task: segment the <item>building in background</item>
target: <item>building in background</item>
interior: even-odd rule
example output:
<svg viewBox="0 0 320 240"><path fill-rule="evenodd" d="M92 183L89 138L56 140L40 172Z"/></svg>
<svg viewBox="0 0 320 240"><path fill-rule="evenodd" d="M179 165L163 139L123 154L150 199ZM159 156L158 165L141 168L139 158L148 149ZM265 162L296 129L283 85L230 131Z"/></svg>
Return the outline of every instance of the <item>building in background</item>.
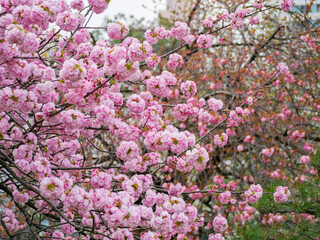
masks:
<svg viewBox="0 0 320 240"><path fill-rule="evenodd" d="M310 9L309 16L313 21L319 20L320 18L320 0L315 0ZM291 8L291 12L292 11L304 14L305 13L307 4L305 4L310 2L311 1L300 0L296 0L294 1L295 5Z"/></svg>
<svg viewBox="0 0 320 240"><path fill-rule="evenodd" d="M181 20L186 20L188 15L189 15L190 11L191 8L194 3L194 1L192 0L167 0L166 5L166 9L164 10L160 10L159 13L161 17L166 19Z"/></svg>
<svg viewBox="0 0 320 240"><path fill-rule="evenodd" d="M166 7L167 5L166 10L161 10L159 13L162 18L174 20L182 20L186 21L190 13L190 12L196 1L194 0L167 0ZM320 0L315 0L312 5L310 9L310 11L308 17L314 21L316 21L320 19ZM294 4L292 8L291 7L291 11L297 12L303 14L305 13L307 4L311 2L310 0L294 0ZM272 1L265 1L265 4L278 4L276 3L280 1L274 0L270 0Z"/></svg>

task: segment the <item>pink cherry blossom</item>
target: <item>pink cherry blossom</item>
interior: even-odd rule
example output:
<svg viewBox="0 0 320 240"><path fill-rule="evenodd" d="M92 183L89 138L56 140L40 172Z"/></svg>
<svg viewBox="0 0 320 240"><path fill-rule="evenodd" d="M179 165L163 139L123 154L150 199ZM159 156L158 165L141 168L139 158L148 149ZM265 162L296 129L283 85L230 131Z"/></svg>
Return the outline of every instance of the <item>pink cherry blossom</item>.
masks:
<svg viewBox="0 0 320 240"><path fill-rule="evenodd" d="M222 147L226 145L228 140L228 135L226 133L222 133L221 135L216 134L214 137L214 142L217 146Z"/></svg>
<svg viewBox="0 0 320 240"><path fill-rule="evenodd" d="M253 184L251 185L249 190L245 191L245 195L247 200L248 201L252 203L256 203L262 196L263 192L263 190L260 184L254 185L256 184Z"/></svg>
<svg viewBox="0 0 320 240"><path fill-rule="evenodd" d="M293 3L293 1L291 0L280 0L279 4L283 11L288 12L290 9Z"/></svg>
<svg viewBox="0 0 320 240"><path fill-rule="evenodd" d="M129 28L126 26L119 22L115 23L109 23L108 25L107 32L108 36L112 39L121 39L125 37L129 32Z"/></svg>
<svg viewBox="0 0 320 240"><path fill-rule="evenodd" d="M176 53L174 53L169 56L169 60L167 64L168 66L169 67L174 70L178 67L181 67L184 62L182 56Z"/></svg>
<svg viewBox="0 0 320 240"><path fill-rule="evenodd" d="M213 42L212 37L210 35L206 35L202 34L202 36L201 34L197 40L197 44L198 44L200 48L204 48L206 49L211 47Z"/></svg>
<svg viewBox="0 0 320 240"><path fill-rule="evenodd" d="M49 199L59 199L62 195L64 192L63 186L63 182L59 179L55 177L46 177L41 181L40 186L40 191L43 197L45 197Z"/></svg>
<svg viewBox="0 0 320 240"><path fill-rule="evenodd" d="M302 157L301 155L300 162L301 164L305 164L305 165L309 163L310 161L310 156L303 155Z"/></svg>
<svg viewBox="0 0 320 240"><path fill-rule="evenodd" d="M56 22L57 24L62 30L67 31L71 31L75 29L79 23L79 19L77 15L69 11L64 11L66 12L61 13L57 16L57 20Z"/></svg>
<svg viewBox="0 0 320 240"><path fill-rule="evenodd" d="M71 59L64 62L63 67L60 72L62 78L66 80L68 80L72 82L76 82L80 80L81 79L85 78L85 77L87 73L86 69L80 63L74 59Z"/></svg>
<svg viewBox="0 0 320 240"><path fill-rule="evenodd" d="M275 193L273 194L275 202L279 203L286 202L291 195L291 194L287 187L278 186Z"/></svg>
<svg viewBox="0 0 320 240"><path fill-rule="evenodd" d="M217 111L221 109L222 109L223 105L223 102L220 100L218 100L214 98L210 98L208 101L208 104L210 108L211 109L216 112Z"/></svg>
<svg viewBox="0 0 320 240"><path fill-rule="evenodd" d="M145 106L145 102L140 96L136 94L132 94L129 98L126 104L126 105L131 112L136 113L140 113L144 110Z"/></svg>
<svg viewBox="0 0 320 240"><path fill-rule="evenodd" d="M219 215L215 217L212 224L214 229L214 231L219 232L224 232L228 227L228 223L226 218L219 214Z"/></svg>
<svg viewBox="0 0 320 240"><path fill-rule="evenodd" d="M214 234L210 234L208 240L225 240L225 239L222 234L218 233Z"/></svg>

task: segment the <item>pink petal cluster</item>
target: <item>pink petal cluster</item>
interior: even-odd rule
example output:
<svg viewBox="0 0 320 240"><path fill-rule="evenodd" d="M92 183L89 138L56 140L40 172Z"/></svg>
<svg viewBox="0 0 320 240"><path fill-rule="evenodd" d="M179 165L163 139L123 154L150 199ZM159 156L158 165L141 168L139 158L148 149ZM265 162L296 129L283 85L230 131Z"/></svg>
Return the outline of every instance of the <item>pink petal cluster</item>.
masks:
<svg viewBox="0 0 320 240"><path fill-rule="evenodd" d="M224 232L228 227L228 223L226 218L219 214L220 215L217 215L214 219L212 223L214 230L214 231L219 232Z"/></svg>
<svg viewBox="0 0 320 240"><path fill-rule="evenodd" d="M178 104L174 107L173 111L174 115L174 117L177 119L181 121L185 121L188 117L190 114L190 109L188 105L186 104Z"/></svg>
<svg viewBox="0 0 320 240"><path fill-rule="evenodd" d="M230 110L228 122L228 127L232 127L233 126L237 127L241 124L246 122L247 120L247 116L244 111L241 107L236 107L236 109L231 111Z"/></svg>
<svg viewBox="0 0 320 240"><path fill-rule="evenodd" d="M208 238L208 240L225 240L225 239L222 234L218 233L214 234L210 234Z"/></svg>
<svg viewBox="0 0 320 240"><path fill-rule="evenodd" d="M153 68L157 66L160 62L161 58L159 56L153 55L154 56L150 56L145 59L147 60L145 60L148 67Z"/></svg>
<svg viewBox="0 0 320 240"><path fill-rule="evenodd" d="M286 202L291 195L291 193L287 187L278 186L275 193L273 194L274 198L274 201L278 203Z"/></svg>
<svg viewBox="0 0 320 240"><path fill-rule="evenodd" d="M129 59L132 61L143 61L148 57L152 55L152 47L148 42L138 43L134 42L129 46L128 55Z"/></svg>
<svg viewBox="0 0 320 240"><path fill-rule="evenodd" d="M189 147L187 146L193 146L194 142L194 135L189 133L186 131L182 132L178 132L177 129L174 128L170 130L170 129L163 131L153 132L149 132L146 136L144 142L145 146L149 149L155 151L165 151L169 150L169 149L175 153L179 153L183 151Z"/></svg>
<svg viewBox="0 0 320 240"><path fill-rule="evenodd" d="M129 28L121 23L119 22L115 23L109 23L107 28L107 32L108 36L112 39L121 39L125 37L129 32Z"/></svg>
<svg viewBox="0 0 320 240"><path fill-rule="evenodd" d="M217 146L222 147L224 147L227 143L228 139L228 135L226 133L222 133L221 135L216 134L214 137L214 142Z"/></svg>
<svg viewBox="0 0 320 240"><path fill-rule="evenodd" d="M39 42L37 38L37 35L33 33L28 32L25 37L23 42L19 47L20 52L26 54L32 53L36 51L36 48L37 50L39 46Z"/></svg>
<svg viewBox="0 0 320 240"><path fill-rule="evenodd" d="M267 157L271 157L272 156L274 152L274 148L273 147L268 149L263 149L261 152L261 154Z"/></svg>
<svg viewBox="0 0 320 240"><path fill-rule="evenodd" d="M272 213L268 213L270 214L265 214L263 218L262 223L266 225L267 224L269 225L278 224L286 220L284 215L279 214L279 213L274 214Z"/></svg>
<svg viewBox="0 0 320 240"><path fill-rule="evenodd" d="M190 29L187 24L179 21L177 21L173 24L175 25L174 29L173 27L170 32L172 36L173 36L177 39L182 39L187 36L190 35Z"/></svg>
<svg viewBox="0 0 320 240"><path fill-rule="evenodd" d="M79 23L79 18L76 14L69 11L65 11L65 12L58 14L56 23L62 30L67 31L72 31L76 28Z"/></svg>
<svg viewBox="0 0 320 240"><path fill-rule="evenodd" d="M291 6L293 5L293 1L291 0L280 0L279 4L280 4L281 9L285 12L291 11L290 10Z"/></svg>
<svg viewBox="0 0 320 240"><path fill-rule="evenodd" d="M198 46L201 48L202 48L206 49L211 47L213 43L212 37L209 35L202 34L198 37L197 42Z"/></svg>
<svg viewBox="0 0 320 240"><path fill-rule="evenodd" d="M263 191L263 190L260 184L254 185L256 184L252 184L249 189L250 190L245 191L246 200L251 203L255 203L262 197Z"/></svg>
<svg viewBox="0 0 320 240"><path fill-rule="evenodd" d="M303 155L302 157L301 155L300 162L301 164L305 164L305 165L309 163L310 161L310 156Z"/></svg>
<svg viewBox="0 0 320 240"><path fill-rule="evenodd" d="M206 123L210 122L211 118L212 120L212 115L206 110L202 108L199 111L199 116L198 114L199 121Z"/></svg>
<svg viewBox="0 0 320 240"><path fill-rule="evenodd" d="M109 174L105 172L101 172L100 171L96 172L93 172L91 179L91 186L95 188L102 188L109 189L111 188L112 176Z"/></svg>
<svg viewBox="0 0 320 240"><path fill-rule="evenodd" d="M129 98L126 104L126 105L131 112L136 113L141 113L145 108L145 104L146 106L144 99L142 99L139 95L135 94L132 94Z"/></svg>
<svg viewBox="0 0 320 240"><path fill-rule="evenodd" d="M258 9L262 9L264 5L264 1L262 0L254 0L253 7Z"/></svg>
<svg viewBox="0 0 320 240"><path fill-rule="evenodd" d="M70 4L70 6L74 9L81 11L84 7L84 4L82 0L73 0Z"/></svg>
<svg viewBox="0 0 320 240"><path fill-rule="evenodd" d="M92 7L92 11L97 14L99 14L103 12L108 8L108 3L109 5L110 0L88 0L88 2Z"/></svg>
<svg viewBox="0 0 320 240"><path fill-rule="evenodd" d="M92 206L91 193L88 193L84 188L77 186L76 186L72 188L70 192L67 192L66 196L64 196L65 198L63 199L65 206L66 209L70 208L76 210L80 210L84 211L87 210L91 210Z"/></svg>
<svg viewBox="0 0 320 240"><path fill-rule="evenodd" d="M18 44L18 45L22 44L26 36L26 32L24 30L23 26L14 24L8 26L6 31L5 34L5 39L7 43L12 44Z"/></svg>
<svg viewBox="0 0 320 240"><path fill-rule="evenodd" d="M170 89L169 88L167 84L167 80L160 76L155 77L151 76L147 81L147 87L148 91L154 95L160 97L166 97L168 94Z"/></svg>
<svg viewBox="0 0 320 240"><path fill-rule="evenodd" d="M213 110L215 112L221 109L222 109L223 105L223 102L220 100L214 98L210 98L208 101L208 104L211 110Z"/></svg>
<svg viewBox="0 0 320 240"><path fill-rule="evenodd" d="M250 106L254 103L255 99L253 96L248 96L246 99L246 104L248 104Z"/></svg>
<svg viewBox="0 0 320 240"><path fill-rule="evenodd" d="M166 30L164 27L158 26L152 31L149 29L144 33L147 42L152 45L157 43L159 39L169 39L170 37L170 31Z"/></svg>
<svg viewBox="0 0 320 240"><path fill-rule="evenodd" d="M14 212L10 209L8 208L3 209L2 220L9 231L12 233L16 232L19 228L19 223L15 216Z"/></svg>
<svg viewBox="0 0 320 240"><path fill-rule="evenodd" d="M214 26L214 21L212 17L209 17L207 18L201 22L202 24L203 25L208 28L210 28Z"/></svg>
<svg viewBox="0 0 320 240"><path fill-rule="evenodd" d="M169 56L169 61L167 63L168 67L169 67L174 70L178 67L181 67L184 62L182 56L176 53L174 53Z"/></svg>
<svg viewBox="0 0 320 240"><path fill-rule="evenodd" d="M287 66L283 63L279 63L277 66L277 70L281 71L279 72L285 74L289 72L288 66Z"/></svg>
<svg viewBox="0 0 320 240"><path fill-rule="evenodd" d="M117 157L125 161L130 161L139 156L139 149L136 143L132 141L121 141L119 146L117 149Z"/></svg>
<svg viewBox="0 0 320 240"><path fill-rule="evenodd" d="M243 18L245 17L247 13L249 14L251 10L252 9L237 8L236 11L229 14L229 17L232 21L230 28L235 29L242 28L244 24Z"/></svg>
<svg viewBox="0 0 320 240"><path fill-rule="evenodd" d="M186 188L182 186L181 183L177 183L176 185L172 184L171 183L168 191L168 193L170 196L174 196L178 197L182 194L185 189Z"/></svg>
<svg viewBox="0 0 320 240"><path fill-rule="evenodd" d="M195 82L193 81L188 80L186 81L181 83L181 90L183 94L183 97L187 99L193 97L195 95L197 91L197 87Z"/></svg>
<svg viewBox="0 0 320 240"><path fill-rule="evenodd" d="M19 190L17 190L13 191L13 194L12 194L14 198L14 202L15 200L16 202L24 204L24 203L28 202L29 198L29 194L27 192L23 193L18 191Z"/></svg>
<svg viewBox="0 0 320 240"><path fill-rule="evenodd" d="M59 178L53 177L46 177L41 181L40 186L40 191L43 197L50 199L59 199L62 195L64 192L64 187L63 183Z"/></svg>
<svg viewBox="0 0 320 240"><path fill-rule="evenodd" d="M87 71L82 65L81 63L74 59L71 59L64 62L63 67L60 72L60 75L62 79L68 80L72 82L76 82L86 77Z"/></svg>
<svg viewBox="0 0 320 240"><path fill-rule="evenodd" d="M205 148L202 147L198 145L196 145L192 150L188 150L186 153L186 161L189 165L194 166L197 171L203 171L206 166L206 164L209 160L209 155Z"/></svg>
<svg viewBox="0 0 320 240"><path fill-rule="evenodd" d="M228 204L230 202L231 198L231 193L230 191L226 191L226 192L221 193L218 199L221 204Z"/></svg>
<svg viewBox="0 0 320 240"><path fill-rule="evenodd" d="M65 237L63 233L59 231L55 231L52 235L52 239L55 240L63 239Z"/></svg>

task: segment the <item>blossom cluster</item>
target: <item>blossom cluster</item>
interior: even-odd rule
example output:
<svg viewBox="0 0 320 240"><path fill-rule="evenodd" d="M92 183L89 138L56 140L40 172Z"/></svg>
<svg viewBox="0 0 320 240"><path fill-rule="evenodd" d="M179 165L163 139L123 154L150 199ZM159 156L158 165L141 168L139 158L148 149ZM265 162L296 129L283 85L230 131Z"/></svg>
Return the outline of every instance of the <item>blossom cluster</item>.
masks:
<svg viewBox="0 0 320 240"><path fill-rule="evenodd" d="M260 184L254 185L256 184L253 184L251 185L249 190L245 191L245 195L247 200L248 201L252 203L256 203L262 196L263 192L263 190Z"/></svg>
<svg viewBox="0 0 320 240"><path fill-rule="evenodd" d="M273 194L275 202L282 203L282 202L286 202L290 196L291 194L287 187L278 186L275 193Z"/></svg>

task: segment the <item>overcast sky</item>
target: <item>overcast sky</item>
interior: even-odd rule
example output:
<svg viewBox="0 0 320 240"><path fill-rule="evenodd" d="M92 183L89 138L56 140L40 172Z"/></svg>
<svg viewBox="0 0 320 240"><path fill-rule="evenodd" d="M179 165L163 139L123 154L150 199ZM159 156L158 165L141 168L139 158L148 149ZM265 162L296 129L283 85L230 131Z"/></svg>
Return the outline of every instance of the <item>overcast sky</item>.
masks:
<svg viewBox="0 0 320 240"><path fill-rule="evenodd" d="M94 14L91 20L90 21L88 26L101 26L102 23L106 15L107 16L113 16L119 13L123 13L127 15L127 16L132 15L133 15L139 18L143 17L147 20L151 20L157 17L157 13L154 12L155 6L157 10L166 8L165 4L166 0L158 0L156 1L156 5L153 0L111 0L108 8L104 13L100 14ZM143 6L144 5L148 8L144 8Z"/></svg>

